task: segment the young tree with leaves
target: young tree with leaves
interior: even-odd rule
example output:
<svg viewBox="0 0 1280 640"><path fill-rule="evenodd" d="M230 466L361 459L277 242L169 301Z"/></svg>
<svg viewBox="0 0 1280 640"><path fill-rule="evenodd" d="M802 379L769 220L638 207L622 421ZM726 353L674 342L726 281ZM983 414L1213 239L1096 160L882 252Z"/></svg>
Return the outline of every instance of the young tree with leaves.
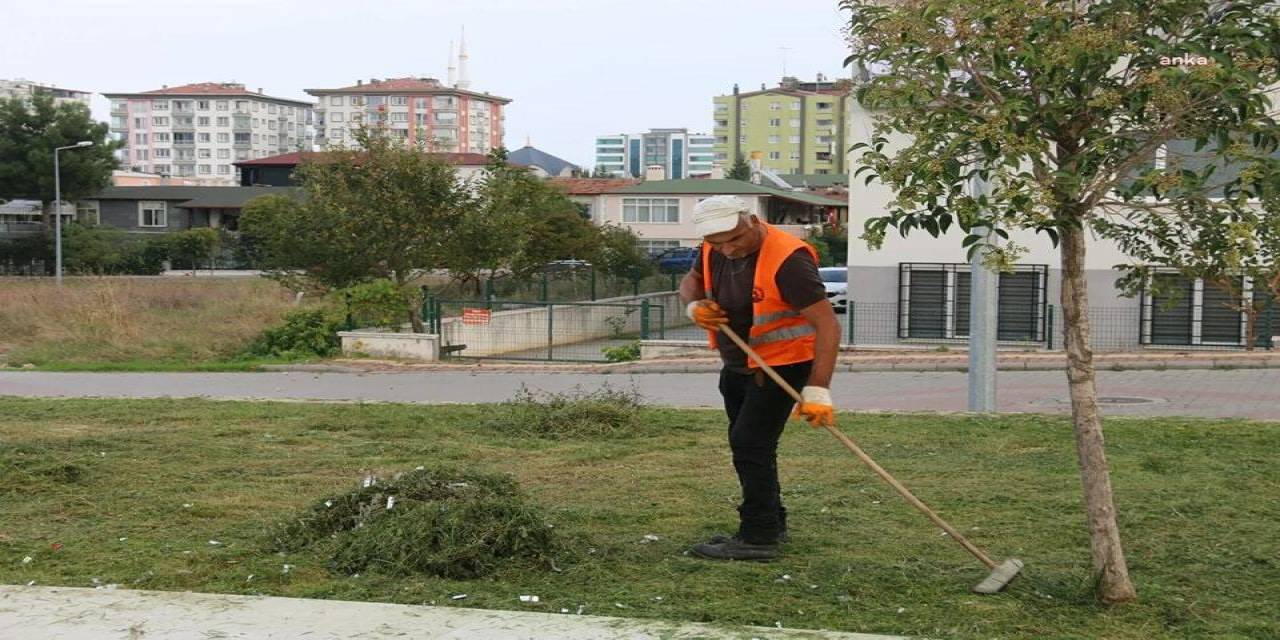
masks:
<svg viewBox="0 0 1280 640"><path fill-rule="evenodd" d="M885 215L868 219L863 237L875 248L891 227L904 235L920 229L937 237L955 226L966 234L963 246L991 252L996 263L1008 246L993 248L980 240L988 232L1007 239L1009 229L1042 231L1060 248L1062 303L1072 416L1099 599L1110 604L1136 598L1121 544L1099 416L1089 329L1085 266L1086 237L1093 231L1117 240L1150 235L1151 223L1185 203L1187 193L1204 191L1204 175L1148 169L1158 148L1178 139L1217 140L1222 158L1252 164L1228 192L1256 198L1263 184L1276 179L1275 167L1263 160L1280 139L1264 93L1280 76L1280 28L1273 3L1263 0L1182 2L993 0L957 3L946 0L902 0L891 5L870 0L842 0L841 7L851 13L848 33L853 52L848 61L864 69L885 69L857 88L856 98L877 116L873 140L854 145L855 176L867 172L897 192ZM975 173L992 184L991 194L972 198L963 187ZM1183 69L1166 62L1187 53L1208 58L1213 64ZM890 133L907 138L905 147L886 153ZM1161 202L1158 194L1177 184L1184 197ZM1212 207L1230 207L1234 202L1205 200Z"/></svg>
<svg viewBox="0 0 1280 640"><path fill-rule="evenodd" d="M457 179L455 168L434 157L391 138L382 127L356 129L359 149L330 151L320 160L300 164L295 174L301 187L302 197L266 196L247 203L240 220L241 233L264 257L264 267L282 269L303 268L311 280L335 289L382 278L394 281L406 297L406 309L413 309L411 281L422 270L440 268L450 250L450 238L461 211L472 201L469 189ZM416 333L424 330L419 314L408 311L408 320Z"/></svg>
<svg viewBox="0 0 1280 640"><path fill-rule="evenodd" d="M37 93L27 101L20 98L0 99L0 199L21 199L38 200L44 203L45 217L49 221L55 196L54 149L85 141L94 142L92 146L58 154L62 199L71 202L97 192L109 185L112 171L118 167L114 153L122 144L108 138L109 128L107 124L93 121L86 106L76 103L55 104L52 95Z"/></svg>

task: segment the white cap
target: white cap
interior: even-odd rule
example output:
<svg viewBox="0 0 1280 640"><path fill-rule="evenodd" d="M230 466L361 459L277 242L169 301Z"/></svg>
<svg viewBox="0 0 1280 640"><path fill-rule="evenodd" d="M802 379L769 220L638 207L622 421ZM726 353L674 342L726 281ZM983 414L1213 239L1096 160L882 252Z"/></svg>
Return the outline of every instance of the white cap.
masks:
<svg viewBox="0 0 1280 640"><path fill-rule="evenodd" d="M746 202L737 196L727 195L720 195L707 198L697 203L694 209L694 221L697 233L704 237L732 230L737 227L740 214L749 213L749 208Z"/></svg>

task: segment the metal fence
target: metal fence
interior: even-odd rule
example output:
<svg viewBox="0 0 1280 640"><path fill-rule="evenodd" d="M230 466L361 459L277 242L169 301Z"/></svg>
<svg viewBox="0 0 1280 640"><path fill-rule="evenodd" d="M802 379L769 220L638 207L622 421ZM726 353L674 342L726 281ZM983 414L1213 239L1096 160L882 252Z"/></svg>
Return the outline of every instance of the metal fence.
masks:
<svg viewBox="0 0 1280 640"><path fill-rule="evenodd" d="M599 272L593 266L580 268L548 269L527 279L518 279L508 276L499 276L461 284L454 284L436 289L434 293L439 297L457 300L470 300L477 299L514 302L595 301L627 296L638 296L649 293L672 291L677 289L683 273L655 274L642 277L619 277Z"/></svg>

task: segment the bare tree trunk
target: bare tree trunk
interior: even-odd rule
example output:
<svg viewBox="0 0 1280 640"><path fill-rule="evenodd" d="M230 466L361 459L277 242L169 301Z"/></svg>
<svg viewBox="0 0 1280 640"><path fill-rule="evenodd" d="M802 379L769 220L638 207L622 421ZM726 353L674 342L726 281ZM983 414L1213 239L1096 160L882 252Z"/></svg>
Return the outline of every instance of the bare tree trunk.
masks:
<svg viewBox="0 0 1280 640"><path fill-rule="evenodd" d="M1091 541L1093 572L1099 588L1099 597L1103 602L1114 603L1134 600L1137 595L1129 578L1118 527L1097 402L1094 367L1089 339L1090 330L1088 312L1087 287L1084 274L1085 240L1083 229L1069 228L1061 231L1062 288L1061 303L1064 316L1064 344L1068 361L1068 377L1075 439L1083 486L1087 518Z"/></svg>

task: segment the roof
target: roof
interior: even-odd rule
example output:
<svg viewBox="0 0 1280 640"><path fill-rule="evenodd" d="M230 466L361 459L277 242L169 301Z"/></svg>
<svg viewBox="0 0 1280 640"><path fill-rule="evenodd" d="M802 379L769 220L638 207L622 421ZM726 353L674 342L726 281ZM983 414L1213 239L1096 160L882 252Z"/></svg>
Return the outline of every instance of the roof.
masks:
<svg viewBox="0 0 1280 640"><path fill-rule="evenodd" d="M623 187L639 184L639 180L628 178L564 178L554 177L547 179L548 183L561 189L570 195L595 195L615 191Z"/></svg>
<svg viewBox="0 0 1280 640"><path fill-rule="evenodd" d="M491 100L505 104L512 101L508 98L446 86L434 78L416 77L407 77L403 78L374 79L367 83L361 82L355 85L330 89L304 89L306 93L316 96L335 94L384 94L395 93L458 94Z"/></svg>
<svg viewBox="0 0 1280 640"><path fill-rule="evenodd" d="M180 207L240 208L248 201L260 196L272 194L291 196L300 191L295 187L265 187L261 186L249 187L221 186L131 186L129 187L107 187L100 192L85 199L108 200L155 200L174 201Z"/></svg>
<svg viewBox="0 0 1280 640"><path fill-rule="evenodd" d="M847 201L833 199L810 193L784 190L732 179L681 179L677 180L652 180L631 186L614 189L608 192L618 194L707 195L743 195L772 196L818 206L848 206Z"/></svg>
<svg viewBox="0 0 1280 640"><path fill-rule="evenodd" d="M313 103L305 101L270 96L259 92L248 91L243 84L231 83L203 82L132 93L103 93L108 98L122 97L189 96L206 96L245 97L283 102L310 107Z"/></svg>
<svg viewBox="0 0 1280 640"><path fill-rule="evenodd" d="M779 174L779 177L793 187L823 188L837 186L847 186L848 182L848 176L843 173L835 173L831 174Z"/></svg>
<svg viewBox="0 0 1280 640"><path fill-rule="evenodd" d="M552 176L558 176L565 168L579 168L578 166L560 158L529 146L508 153L508 159L514 163L540 167Z"/></svg>
<svg viewBox="0 0 1280 640"><path fill-rule="evenodd" d="M290 167L295 166L305 161L324 161L329 157L331 152L292 152L283 154L232 163L236 166L267 166ZM428 153L424 155L437 158L449 164L457 166L485 166L488 162L488 155L475 153Z"/></svg>

